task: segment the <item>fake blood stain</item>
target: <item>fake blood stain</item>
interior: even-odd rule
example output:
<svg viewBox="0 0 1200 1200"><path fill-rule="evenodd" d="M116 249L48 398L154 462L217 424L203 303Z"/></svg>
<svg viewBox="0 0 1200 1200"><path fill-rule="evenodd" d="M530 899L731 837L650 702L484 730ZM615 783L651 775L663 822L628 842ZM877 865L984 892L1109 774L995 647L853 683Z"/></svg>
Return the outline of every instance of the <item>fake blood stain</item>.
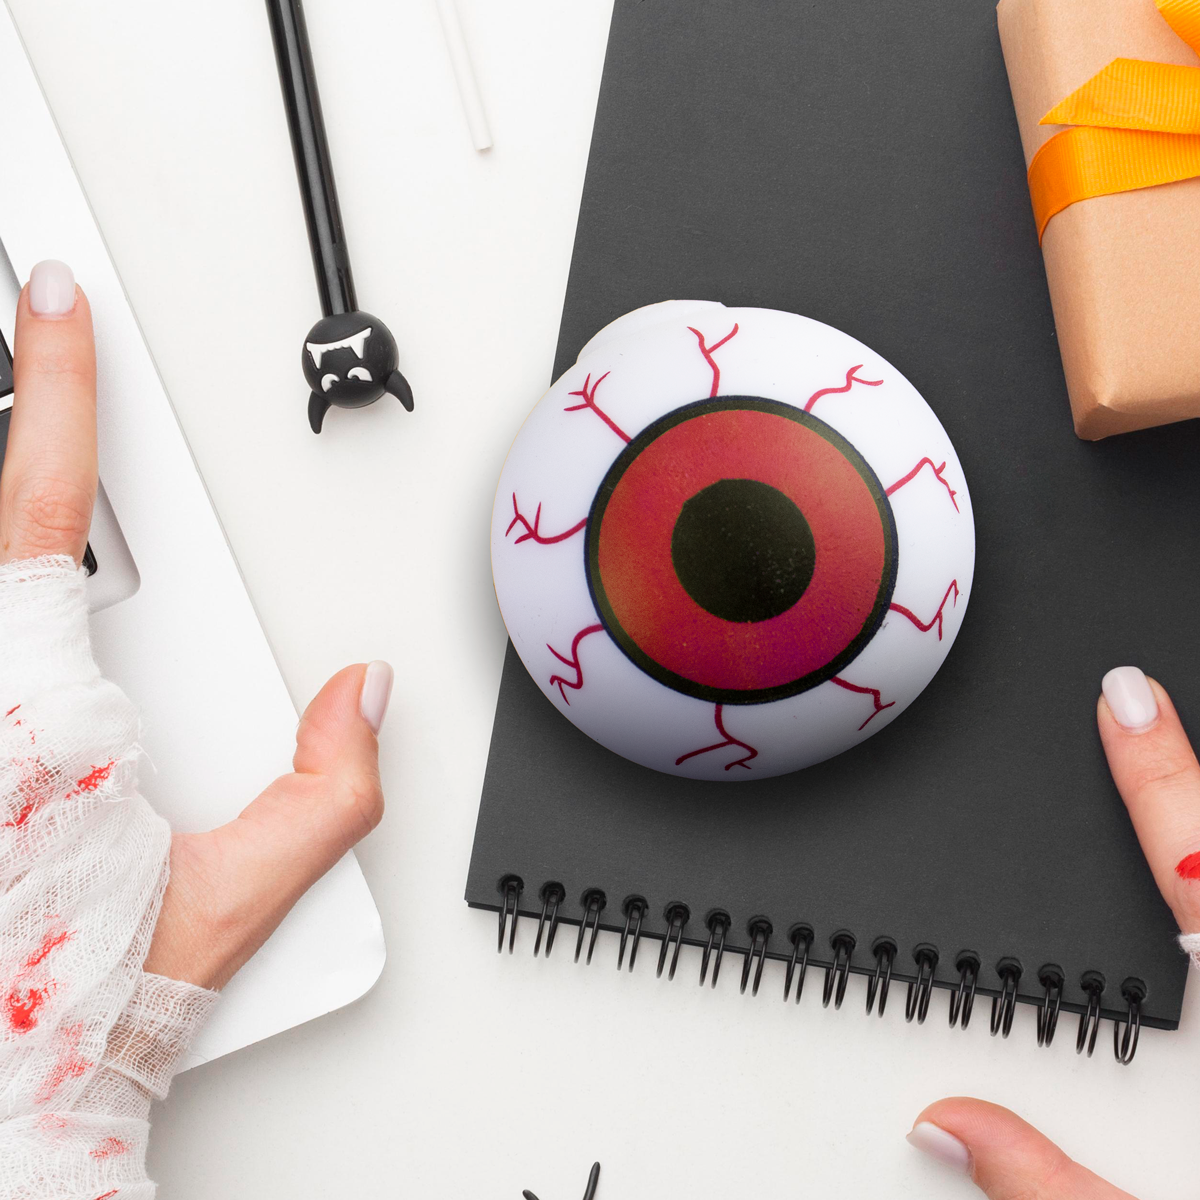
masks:
<svg viewBox="0 0 1200 1200"><path fill-rule="evenodd" d="M67 942L72 936L68 930L53 934L47 934L39 948L26 959L3 1003L4 1013L13 1032L24 1034L36 1027L40 1011L50 993L54 990L55 984L52 979L41 986L30 986L23 981L33 972L58 948Z"/></svg>
<svg viewBox="0 0 1200 1200"><path fill-rule="evenodd" d="M1184 857L1176 866L1176 873L1185 880L1194 881L1200 880L1200 851Z"/></svg>
<svg viewBox="0 0 1200 1200"><path fill-rule="evenodd" d="M102 783L108 779L115 765L115 760L110 760L106 765L93 767L90 773L77 781L75 794L93 791L97 789Z"/></svg>
<svg viewBox="0 0 1200 1200"><path fill-rule="evenodd" d="M16 796L17 808L11 817L2 824L5 828L21 828L47 804L55 798L57 788L61 786L58 776L36 757L25 764L25 770L17 785ZM110 777L117 760L112 760L102 765L93 767L88 774L75 781L75 786L64 798L72 799L97 790Z"/></svg>
<svg viewBox="0 0 1200 1200"><path fill-rule="evenodd" d="M30 988L23 990L15 987L6 998L5 1009L10 1027L17 1033L27 1033L36 1026L38 1013L45 1001L50 988Z"/></svg>
<svg viewBox="0 0 1200 1200"><path fill-rule="evenodd" d="M56 1063L46 1077L34 1098L34 1104L43 1104L51 1099L67 1080L81 1077L95 1064L79 1056L79 1046L85 1028L81 1023L61 1029L59 1053Z"/></svg>
<svg viewBox="0 0 1200 1200"><path fill-rule="evenodd" d="M90 1152L90 1156L96 1159L105 1159L126 1154L130 1149L130 1144L116 1137L111 1136L104 1139Z"/></svg>
<svg viewBox="0 0 1200 1200"><path fill-rule="evenodd" d="M24 764L25 770L18 780L14 797L16 808L11 817L2 824L8 828L20 828L54 797L56 779L54 774L40 759L36 758Z"/></svg>

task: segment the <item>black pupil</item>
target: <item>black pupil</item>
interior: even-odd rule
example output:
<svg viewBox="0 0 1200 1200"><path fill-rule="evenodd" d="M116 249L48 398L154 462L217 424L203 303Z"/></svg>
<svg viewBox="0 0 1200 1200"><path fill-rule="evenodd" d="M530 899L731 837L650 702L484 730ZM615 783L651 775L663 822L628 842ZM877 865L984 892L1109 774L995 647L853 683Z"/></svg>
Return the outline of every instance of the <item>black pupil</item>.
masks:
<svg viewBox="0 0 1200 1200"><path fill-rule="evenodd" d="M728 621L746 623L765 621L785 613L800 599L812 578L815 566L815 544L810 525L794 502L780 491L758 480L728 479L710 485L685 502L672 534L672 562L680 583L695 602L711 614Z"/></svg>

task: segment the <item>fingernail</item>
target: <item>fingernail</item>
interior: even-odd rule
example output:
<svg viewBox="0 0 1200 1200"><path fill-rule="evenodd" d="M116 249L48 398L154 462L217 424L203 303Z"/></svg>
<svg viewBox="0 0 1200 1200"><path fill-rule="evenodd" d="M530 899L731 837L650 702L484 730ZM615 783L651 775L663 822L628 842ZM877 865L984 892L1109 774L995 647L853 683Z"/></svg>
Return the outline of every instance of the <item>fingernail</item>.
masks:
<svg viewBox="0 0 1200 1200"><path fill-rule="evenodd" d="M378 734L383 722L388 706L393 683L394 673L392 667L386 662L379 660L370 663L366 670L360 698L360 712L374 732Z"/></svg>
<svg viewBox="0 0 1200 1200"><path fill-rule="evenodd" d="M76 301L76 287L73 272L67 264L56 260L45 260L35 265L31 272L29 282L29 302L32 313L43 316L65 316L73 311Z"/></svg>
<svg viewBox="0 0 1200 1200"><path fill-rule="evenodd" d="M918 1122L907 1136L907 1140L917 1149L965 1174L970 1170L971 1158L969 1149L961 1140L930 1122Z"/></svg>
<svg viewBox="0 0 1200 1200"><path fill-rule="evenodd" d="M1109 708L1118 724L1129 732L1144 732L1154 725L1158 718L1158 706L1153 692L1145 675L1139 668L1132 666L1122 666L1109 671L1102 680L1102 691Z"/></svg>

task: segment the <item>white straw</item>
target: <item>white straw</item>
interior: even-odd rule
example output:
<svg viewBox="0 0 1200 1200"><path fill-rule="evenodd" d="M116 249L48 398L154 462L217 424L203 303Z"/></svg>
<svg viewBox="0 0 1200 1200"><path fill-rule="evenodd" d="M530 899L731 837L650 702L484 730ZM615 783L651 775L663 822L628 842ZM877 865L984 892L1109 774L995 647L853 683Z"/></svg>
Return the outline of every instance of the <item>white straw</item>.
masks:
<svg viewBox="0 0 1200 1200"><path fill-rule="evenodd" d="M492 148L492 138L473 69L467 49L455 0L438 0L438 10L460 96L473 144L477 152Z"/></svg>

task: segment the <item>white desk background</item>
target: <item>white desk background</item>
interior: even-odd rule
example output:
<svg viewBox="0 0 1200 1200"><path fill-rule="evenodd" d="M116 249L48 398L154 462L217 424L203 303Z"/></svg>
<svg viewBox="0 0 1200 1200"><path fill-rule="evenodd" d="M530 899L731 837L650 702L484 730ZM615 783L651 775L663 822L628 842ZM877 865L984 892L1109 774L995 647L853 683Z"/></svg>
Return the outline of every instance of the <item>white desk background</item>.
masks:
<svg viewBox="0 0 1200 1200"><path fill-rule="evenodd" d="M760 997L739 996L736 958L715 992L696 988L697 951L686 950L675 982L655 980L653 942L633 975L616 973L612 935L603 936L591 969L571 964L572 930L550 961L531 959L533 924L523 921L515 958L495 954L495 917L467 910L462 895L505 640L490 587L487 538L492 489L512 435L549 380L612 0L459 0L497 145L483 157L471 150L432 0L308 0L308 14L361 304L391 324L418 404L412 416L388 398L361 412L332 411L320 438L309 432L298 349L318 310L264 8L253 0L164 5L160 0L9 0L295 699L302 705L341 664L381 656L396 665L397 684L381 747L389 813L360 856L383 917L391 958L375 991L349 1008L183 1076L156 1117L151 1166L167 1200L409 1196L517 1200L523 1187L548 1200L580 1195L593 1158L604 1164L598 1200L876 1195L937 1200L972 1194L970 1186L908 1148L902 1137L922 1105L945 1094L976 1094L1018 1109L1085 1163L1144 1198L1194 1196L1200 1112L1200 1000L1193 980L1181 1034L1146 1033L1131 1069L1114 1064L1108 1022L1093 1061L1074 1055L1075 1017L1066 1017L1050 1052L1035 1048L1033 1010L1022 1005L1007 1043L989 1038L985 1006L966 1035L947 1029L943 992L923 1029L904 1024L902 989L882 1021L862 1016L864 981L853 980L842 1012L824 1011L811 984L800 1008L781 1004L781 965L770 964Z"/></svg>

